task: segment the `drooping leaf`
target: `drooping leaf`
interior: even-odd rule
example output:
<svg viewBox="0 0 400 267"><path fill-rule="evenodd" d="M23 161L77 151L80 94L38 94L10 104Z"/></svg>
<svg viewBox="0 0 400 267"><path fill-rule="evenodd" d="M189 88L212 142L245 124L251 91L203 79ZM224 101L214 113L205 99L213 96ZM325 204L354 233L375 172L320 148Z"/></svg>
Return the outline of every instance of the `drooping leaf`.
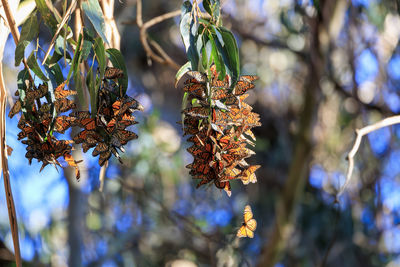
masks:
<svg viewBox="0 0 400 267"><path fill-rule="evenodd" d="M188 71L192 69L191 66L190 60L189 62L185 63L178 71L176 74L175 81L175 87L177 88L178 85L181 79L185 74Z"/></svg>
<svg viewBox="0 0 400 267"><path fill-rule="evenodd" d="M79 65L79 61L81 45L82 41L82 34L80 34L78 38L78 42L76 48L72 61L72 64L70 68L69 72L67 76L67 83L68 85L71 75L76 73Z"/></svg>
<svg viewBox="0 0 400 267"><path fill-rule="evenodd" d="M182 6L182 13L180 25L180 32L184 43L188 58L191 63L193 70L197 70L199 59L199 55L196 49L196 43L197 39L196 38L198 27L198 23L193 20L191 14L192 6L189 1L185 1Z"/></svg>
<svg viewBox="0 0 400 267"><path fill-rule="evenodd" d="M45 23L49 28L51 32L52 35L54 35L57 29L58 22L54 16L51 11L46 4L45 0L35 0L37 8L38 8L39 12Z"/></svg>
<svg viewBox="0 0 400 267"><path fill-rule="evenodd" d="M16 47L15 54L15 66L19 66L24 56L25 49L33 39L37 37L39 30L38 22L37 20L36 11L29 16L29 17L23 24L21 29L21 33L19 41Z"/></svg>
<svg viewBox="0 0 400 267"><path fill-rule="evenodd" d="M123 71L124 74L122 78L118 78L118 82L121 87L122 94L125 95L128 85L128 76L124 58L119 50L114 48L110 48L106 50L107 57L109 58L113 65L113 67L117 68Z"/></svg>
<svg viewBox="0 0 400 267"><path fill-rule="evenodd" d="M209 37L212 48L211 50L212 54L212 59L216 67L216 69L219 74L219 80L223 80L225 78L226 74L225 64L224 63L223 58L219 52L217 44L218 42L216 38L215 38L213 34L210 34Z"/></svg>
<svg viewBox="0 0 400 267"><path fill-rule="evenodd" d="M224 42L223 46L219 41L215 43L217 43L217 47L222 56L231 76L232 80L232 87L236 82L240 73L240 69L239 52L236 40L232 32L227 29L223 27L218 27L217 29L222 36Z"/></svg>
<svg viewBox="0 0 400 267"><path fill-rule="evenodd" d="M95 40L94 49L95 54L97 59L100 73L100 79L103 79L105 70L106 68L106 55L104 46L103 42L101 38L97 37Z"/></svg>
<svg viewBox="0 0 400 267"><path fill-rule="evenodd" d="M94 69L90 68L87 74L86 79L86 84L89 91L90 97L90 101L91 111L92 117L95 117L97 113L97 109L96 104L97 100L96 93L96 88L94 79L93 70Z"/></svg>
<svg viewBox="0 0 400 267"><path fill-rule="evenodd" d="M84 29L84 34L83 41L80 58L80 63L86 60L88 57L92 47L94 40L92 35L88 30Z"/></svg>
<svg viewBox="0 0 400 267"><path fill-rule="evenodd" d="M108 44L108 41L105 35L105 23L102 11L98 0L86 0L82 1L82 7L85 13L85 14L89 19L94 27L96 31L102 38L104 42Z"/></svg>
<svg viewBox="0 0 400 267"><path fill-rule="evenodd" d="M47 81L49 80L45 75L41 69L37 61L34 51L33 50L28 58L27 63L31 70L43 81Z"/></svg>
<svg viewBox="0 0 400 267"><path fill-rule="evenodd" d="M213 20L213 21L218 22L220 18L220 1L218 0L204 0L203 2L203 6L205 10L209 13Z"/></svg>

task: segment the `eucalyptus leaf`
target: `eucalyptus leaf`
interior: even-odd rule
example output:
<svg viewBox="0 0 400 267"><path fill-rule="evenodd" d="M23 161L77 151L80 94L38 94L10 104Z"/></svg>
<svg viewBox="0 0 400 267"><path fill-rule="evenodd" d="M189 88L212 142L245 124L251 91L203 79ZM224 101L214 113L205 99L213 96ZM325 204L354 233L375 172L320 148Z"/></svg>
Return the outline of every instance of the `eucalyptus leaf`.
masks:
<svg viewBox="0 0 400 267"><path fill-rule="evenodd" d="M108 44L108 41L105 35L105 22L101 8L98 0L83 0L81 4L86 16L88 17L94 27L96 31L103 40L104 42Z"/></svg>
<svg viewBox="0 0 400 267"><path fill-rule="evenodd" d="M49 80L45 75L41 69L37 61L36 57L34 53L34 51L33 50L28 58L27 63L31 70L43 81L47 81Z"/></svg>
<svg viewBox="0 0 400 267"><path fill-rule="evenodd" d="M96 105L97 101L96 90L95 82L92 68L90 68L87 74L86 79L86 83L90 96L90 101L91 111L92 117L95 117L97 112L97 108Z"/></svg>
<svg viewBox="0 0 400 267"><path fill-rule="evenodd" d="M223 80L224 79L226 75L226 71L225 64L223 58L223 56L219 53L219 49L217 48L221 45L217 42L219 41L213 36L215 35L211 34L207 37L209 37L212 48L212 58L214 63L216 67L216 69L219 74L219 80ZM218 43L219 45L219 46L217 45Z"/></svg>
<svg viewBox="0 0 400 267"><path fill-rule="evenodd" d="M94 49L95 55L97 59L100 73L100 79L103 79L106 67L106 57L105 48L103 42L101 38L97 37L95 40Z"/></svg>
<svg viewBox="0 0 400 267"><path fill-rule="evenodd" d="M58 21L56 19L53 14L48 7L45 1L46 0L35 0L38 10L45 23L49 28L51 32L52 35L54 35L57 30L58 25Z"/></svg>
<svg viewBox="0 0 400 267"><path fill-rule="evenodd" d="M128 75L124 59L120 51L114 48L110 48L106 50L106 54L112 63L113 67L117 68L123 71L124 74L122 78L118 78L119 85L120 85L122 90L121 90L123 95L125 95L128 85Z"/></svg>
<svg viewBox="0 0 400 267"><path fill-rule="evenodd" d="M183 76L184 76L186 72L192 69L191 66L190 60L189 62L185 63L178 71L176 74L175 81L175 88L178 88L178 84L179 84Z"/></svg>
<svg viewBox="0 0 400 267"><path fill-rule="evenodd" d="M223 27L218 27L217 30L221 33L224 43L224 47L218 40L217 45L219 51L223 57L226 66L227 66L232 78L232 82L231 86L235 85L240 74L240 69L239 52L236 40L232 32L227 29Z"/></svg>
<svg viewBox="0 0 400 267"><path fill-rule="evenodd" d="M15 66L19 66L21 62L24 57L25 48L29 45L30 42L38 36L39 31L39 27L37 19L36 12L33 12L29 17L24 23L21 29L21 33L19 41L16 47L15 54Z"/></svg>
<svg viewBox="0 0 400 267"><path fill-rule="evenodd" d="M88 31L84 29L84 36L83 41L80 58L80 63L81 63L87 59L90 53L94 40L89 31Z"/></svg>

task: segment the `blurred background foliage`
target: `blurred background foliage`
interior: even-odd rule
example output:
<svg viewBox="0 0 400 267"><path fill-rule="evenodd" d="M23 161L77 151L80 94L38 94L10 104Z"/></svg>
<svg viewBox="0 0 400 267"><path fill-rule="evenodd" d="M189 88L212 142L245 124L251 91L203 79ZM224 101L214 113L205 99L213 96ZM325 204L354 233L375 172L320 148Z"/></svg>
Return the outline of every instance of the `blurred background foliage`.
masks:
<svg viewBox="0 0 400 267"><path fill-rule="evenodd" d="M17 139L17 119L7 119L7 142L14 150L8 160L19 223L21 250L26 266L103 266L310 266L400 266L400 127L385 128L370 134L364 140L356 158L356 166L352 181L338 203L334 204L335 194L344 181L347 164L345 157L354 140L354 130L400 112L400 48L400 7L398 1L380 0L297 0L222 0L222 19L225 27L232 29L239 44L242 74L257 74L261 78L247 100L261 116L262 127L254 128L257 137L256 154L250 161L263 166L257 171L258 183L244 186L239 182L233 183L232 198L212 187L197 189L185 167L191 160L180 125L182 92L174 88L175 68L152 61L143 50L136 21L136 0L115 1L115 17L121 36L121 51L125 57L129 75L128 94L138 99L146 110L137 116L140 123L134 127L140 138L127 145L122 166L114 159L107 168L103 193L99 191L99 166L89 153L81 155L85 161L80 164L83 174L79 183L66 179L71 174L48 167L39 174L40 164L34 163L30 166L24 158L25 148ZM179 32L179 16L148 29L149 39L156 41L179 66L186 62L185 50ZM15 46L10 36L4 55L4 73L11 103L16 86L16 76L19 69L14 67ZM143 1L143 17L145 21L159 15L179 9L182 2L177 0ZM251 205L258 224L254 239L236 239L235 234L242 221L242 210L247 203ZM12 242L3 187L0 200L0 236L6 247L12 251ZM0 246L1 265L7 266L10 256L4 246ZM43 47L52 37L42 30ZM54 6L61 5L61 1L54 1Z"/></svg>

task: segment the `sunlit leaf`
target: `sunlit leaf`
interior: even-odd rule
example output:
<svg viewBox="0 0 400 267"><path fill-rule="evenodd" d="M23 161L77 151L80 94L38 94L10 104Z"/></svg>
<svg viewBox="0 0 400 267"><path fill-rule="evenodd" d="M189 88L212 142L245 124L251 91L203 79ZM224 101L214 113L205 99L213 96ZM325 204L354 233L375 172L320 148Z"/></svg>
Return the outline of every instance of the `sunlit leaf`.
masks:
<svg viewBox="0 0 400 267"><path fill-rule="evenodd" d="M82 7L85 13L85 14L89 19L94 27L96 31L102 38L105 43L109 43L105 35L105 23L102 11L98 0L85 0L83 1L82 2Z"/></svg>
<svg viewBox="0 0 400 267"><path fill-rule="evenodd" d="M23 24L21 29L21 33L18 45L16 46L15 55L15 66L19 66L21 62L24 57L24 55L25 49L33 39L37 37L39 30L39 25L38 25L36 13L32 13L28 19Z"/></svg>
<svg viewBox="0 0 400 267"><path fill-rule="evenodd" d="M217 29L221 34L224 42L223 46L218 40L217 47L222 56L227 67L231 75L232 79L232 84L233 86L236 82L240 73L240 69L239 52L236 40L232 32L227 29L223 27L218 27Z"/></svg>

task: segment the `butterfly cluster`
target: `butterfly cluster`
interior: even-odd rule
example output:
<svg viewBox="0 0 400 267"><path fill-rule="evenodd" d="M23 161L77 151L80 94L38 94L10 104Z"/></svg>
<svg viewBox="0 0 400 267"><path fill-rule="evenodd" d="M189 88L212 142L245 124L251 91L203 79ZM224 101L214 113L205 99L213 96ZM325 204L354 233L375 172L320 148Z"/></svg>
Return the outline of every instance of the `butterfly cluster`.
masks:
<svg viewBox="0 0 400 267"><path fill-rule="evenodd" d="M9 115L10 118L22 111L17 127L21 130L18 135L18 140L25 139L20 142L27 145L26 149L27 151L25 157L28 158L30 164L34 158L43 163L41 169L50 164L61 166L58 158L63 157L68 165L75 168L77 180L80 175L77 165L71 154L72 148L70 140L59 140L53 135L53 131L62 134L71 126L71 118L67 116L58 114L67 112L76 107L73 101L66 98L77 93L71 90L64 90L66 83L61 83L58 87L50 91L47 84L41 84L37 88L29 78L25 82L25 90L19 90L14 94L19 97L11 109ZM52 98L56 100L51 101Z"/></svg>
<svg viewBox="0 0 400 267"><path fill-rule="evenodd" d="M63 82L54 89L49 89L49 84L45 83L36 87L29 77L15 95L19 97L8 114L10 118L22 111L18 126L21 131L18 135L18 139L27 146L26 158L31 162L34 158L43 163L41 170L48 164L61 166L58 158L62 156L69 166L74 167L76 171L76 178L79 179L80 175L77 163L71 155L72 143L81 144L84 152L94 147L92 154L94 156L100 155L98 165L103 166L113 154L121 161L119 154L117 150L124 151L123 147L128 141L137 138L136 134L125 128L137 123L132 115L135 110L143 110L142 106L134 99L126 95L122 95L117 79L123 77L123 72L116 68L107 68L97 96L97 111L94 117L90 111L77 111L75 102L66 97L77 94L72 90L64 90L68 82ZM84 128L71 140L58 140L53 133L64 134L69 127L77 127ZM60 114L73 110L68 116Z"/></svg>
<svg viewBox="0 0 400 267"><path fill-rule="evenodd" d="M188 150L194 158L193 162L186 167L190 169L190 174L196 179L201 179L197 187L213 182L216 187L225 190L230 197L231 189L230 180L239 179L245 184L256 183L255 171L261 166L257 165L250 165L244 160L255 153L246 145L254 146L255 137L251 130L254 126L260 126L259 115L253 112L251 106L244 102L247 96L246 92L255 87L253 83L259 77L248 75L239 77L238 81L232 89L230 85L230 78L227 74L224 80L219 80L217 71L213 66L208 74L190 70L186 73L189 77L184 83L183 90L187 93L189 106L182 111L184 116L183 123L184 135L191 135L187 141L194 143Z"/></svg>
<svg viewBox="0 0 400 267"><path fill-rule="evenodd" d="M84 129L76 135L73 139L75 143L82 144L83 151L86 152L91 148L96 147L91 154L95 157L99 155L99 165L102 166L108 161L112 154L121 162L121 159L118 150L124 152L123 145L126 145L130 140L138 138L136 134L126 129L127 127L137 123L132 113L137 110L143 110L143 107L134 99L126 95L122 95L121 91L116 79L123 77L123 72L116 68L107 68L106 72L99 91L97 105L97 113L94 118L89 111L77 111L70 114L73 119L72 125L80 127Z"/></svg>

